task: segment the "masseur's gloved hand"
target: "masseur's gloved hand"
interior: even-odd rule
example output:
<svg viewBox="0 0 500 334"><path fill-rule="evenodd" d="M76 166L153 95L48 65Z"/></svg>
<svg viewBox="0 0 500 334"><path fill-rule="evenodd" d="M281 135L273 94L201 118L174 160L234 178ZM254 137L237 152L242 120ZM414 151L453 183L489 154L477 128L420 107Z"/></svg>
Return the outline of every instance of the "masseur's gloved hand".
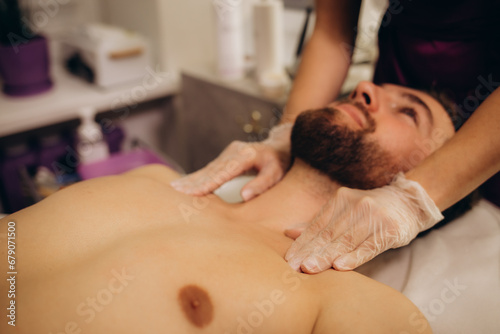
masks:
<svg viewBox="0 0 500 334"><path fill-rule="evenodd" d="M309 273L316 273L332 268L339 270L351 270L370 260L379 254L391 248L396 248L406 245L416 237L418 233L431 227L443 218L441 212L419 183L406 179L401 172L390 185L371 190L360 190L341 187L335 197L328 202L305 230L303 226L284 232L291 237L298 237L287 252L285 258L293 269Z"/></svg>
<svg viewBox="0 0 500 334"><path fill-rule="evenodd" d="M275 127L271 130L267 139L261 142L255 143L249 143L237 141L232 142L216 159L200 170L188 175L173 182L170 184L177 190L191 195L200 196L205 195L210 193L226 182L250 170L257 170L258 173L256 177L242 188L241 195L244 200L247 201L264 192L278 182L284 175L290 164L290 139L292 124L287 123Z"/></svg>

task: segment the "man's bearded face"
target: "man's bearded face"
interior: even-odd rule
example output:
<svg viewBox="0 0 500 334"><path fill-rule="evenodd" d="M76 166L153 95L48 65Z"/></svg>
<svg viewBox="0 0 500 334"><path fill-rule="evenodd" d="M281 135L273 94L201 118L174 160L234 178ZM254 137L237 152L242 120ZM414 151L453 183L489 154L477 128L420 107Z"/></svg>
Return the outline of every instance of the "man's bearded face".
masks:
<svg viewBox="0 0 500 334"><path fill-rule="evenodd" d="M291 134L291 146L292 156L298 158L327 175L333 180L347 187L361 189L370 189L383 186L389 183L399 170L397 160L377 143L369 139L369 134L375 131L376 125L374 120L362 104L353 103L365 116L369 124L366 129L358 130L353 130L347 125L342 122L341 111L334 108L325 108L303 112L297 118Z"/></svg>

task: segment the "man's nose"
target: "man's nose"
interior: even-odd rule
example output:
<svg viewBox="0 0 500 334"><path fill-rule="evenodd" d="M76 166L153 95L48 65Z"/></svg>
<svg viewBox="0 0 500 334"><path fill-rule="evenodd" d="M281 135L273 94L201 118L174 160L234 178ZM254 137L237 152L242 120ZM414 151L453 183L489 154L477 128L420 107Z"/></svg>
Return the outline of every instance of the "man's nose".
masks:
<svg viewBox="0 0 500 334"><path fill-rule="evenodd" d="M361 81L356 87L351 94L350 97L353 101L355 101L364 105L366 109L370 112L376 112L379 107L379 99L377 95L378 91L376 85L368 81Z"/></svg>

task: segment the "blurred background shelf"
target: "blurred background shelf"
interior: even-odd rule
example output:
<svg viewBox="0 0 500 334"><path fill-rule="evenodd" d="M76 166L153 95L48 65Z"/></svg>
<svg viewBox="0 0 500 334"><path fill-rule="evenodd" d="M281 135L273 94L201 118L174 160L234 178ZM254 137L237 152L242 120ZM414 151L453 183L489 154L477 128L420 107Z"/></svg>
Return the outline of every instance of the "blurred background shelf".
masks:
<svg viewBox="0 0 500 334"><path fill-rule="evenodd" d="M159 71L153 76L156 70L145 71L146 84L138 82L123 85L109 89L101 89L82 80L68 73L60 66L53 66L52 75L54 86L50 92L30 97L20 98L14 98L4 95L0 96L0 137L2 137L48 125L62 122L77 118L79 107L92 106L98 111L118 110L123 107L153 100L171 95L176 93L179 85L176 79L165 75Z"/></svg>

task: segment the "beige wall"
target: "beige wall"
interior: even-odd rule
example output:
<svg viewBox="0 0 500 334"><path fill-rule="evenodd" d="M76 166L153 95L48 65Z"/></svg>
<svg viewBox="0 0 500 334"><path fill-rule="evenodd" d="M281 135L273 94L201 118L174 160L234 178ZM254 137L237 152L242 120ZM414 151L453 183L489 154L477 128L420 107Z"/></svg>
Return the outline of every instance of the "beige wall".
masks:
<svg viewBox="0 0 500 334"><path fill-rule="evenodd" d="M195 64L212 64L215 60L214 11L211 0L103 0L101 3L104 21L138 31L150 38L153 52L157 56L153 58L153 62L160 65L163 70L175 70Z"/></svg>
<svg viewBox="0 0 500 334"><path fill-rule="evenodd" d="M163 54L169 55L170 64L168 64L169 68L181 68L189 66L191 64L208 64L212 66L215 64L216 51L215 42L215 12L213 8L211 0L157 0L160 4L160 14L163 19L162 23L166 43L163 46L164 50Z"/></svg>

